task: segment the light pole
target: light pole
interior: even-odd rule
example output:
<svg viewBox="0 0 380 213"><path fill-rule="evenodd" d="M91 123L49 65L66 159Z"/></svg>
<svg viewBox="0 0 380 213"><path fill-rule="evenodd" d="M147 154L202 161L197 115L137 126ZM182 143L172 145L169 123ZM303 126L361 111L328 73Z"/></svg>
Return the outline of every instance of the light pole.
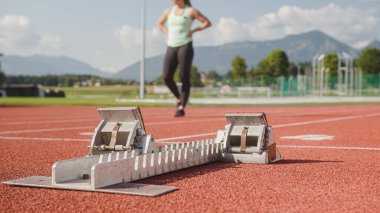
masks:
<svg viewBox="0 0 380 213"><path fill-rule="evenodd" d="M1 57L5 54L0 53L0 87L4 86L3 85L3 81L5 81L5 75L2 70ZM1 96L0 97L4 97L5 96L4 92L2 93L0 93Z"/></svg>
<svg viewBox="0 0 380 213"><path fill-rule="evenodd" d="M142 39L141 59L140 72L140 99L144 99L145 89L145 25L146 7L146 0L142 0L141 17Z"/></svg>
<svg viewBox="0 0 380 213"><path fill-rule="evenodd" d="M5 54L0 53L0 72L2 72L2 70L1 57Z"/></svg>

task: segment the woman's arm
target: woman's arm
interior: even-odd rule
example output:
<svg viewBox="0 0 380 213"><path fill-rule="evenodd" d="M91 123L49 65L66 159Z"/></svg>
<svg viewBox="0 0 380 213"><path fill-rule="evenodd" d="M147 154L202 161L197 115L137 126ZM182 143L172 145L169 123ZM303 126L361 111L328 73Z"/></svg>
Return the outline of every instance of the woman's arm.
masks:
<svg viewBox="0 0 380 213"><path fill-rule="evenodd" d="M167 8L169 9L165 10L161 17L159 19L157 23L157 27L163 32L166 34L168 34L168 30L165 25L166 22L170 13L171 9L172 8Z"/></svg>
<svg viewBox="0 0 380 213"><path fill-rule="evenodd" d="M195 28L191 31L189 36L191 37L193 33L198 32L196 31L201 31L205 29L210 27L211 25L211 23L207 17L205 16L199 11L194 8L192 8L190 12L190 14L193 19L193 20L197 20L202 23L201 25Z"/></svg>

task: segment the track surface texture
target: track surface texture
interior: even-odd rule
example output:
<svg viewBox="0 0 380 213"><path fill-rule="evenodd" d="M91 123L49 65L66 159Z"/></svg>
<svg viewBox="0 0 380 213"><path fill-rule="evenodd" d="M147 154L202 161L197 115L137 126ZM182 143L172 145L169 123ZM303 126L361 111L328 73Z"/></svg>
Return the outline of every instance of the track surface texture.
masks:
<svg viewBox="0 0 380 213"><path fill-rule="evenodd" d="M243 112L265 112L270 125L274 127L275 137L283 158L281 162L265 165L213 163L186 169L137 181L139 183L165 185L179 187L177 191L155 198L135 196L85 192L17 187L0 184L0 212L134 212L327 212L379 212L380 206L380 105L323 106L286 106L218 107L188 107L186 118L173 118L174 109L167 107L146 107L141 109L148 133L154 135L158 144L166 144L175 141L189 141L214 137L217 129L224 129L226 113ZM0 182L30 176L50 176L52 164L60 160L82 157L88 154L87 147L90 143L93 131L99 122L96 107L18 106L0 106ZM318 135L324 137L318 138L300 140L299 135Z"/></svg>

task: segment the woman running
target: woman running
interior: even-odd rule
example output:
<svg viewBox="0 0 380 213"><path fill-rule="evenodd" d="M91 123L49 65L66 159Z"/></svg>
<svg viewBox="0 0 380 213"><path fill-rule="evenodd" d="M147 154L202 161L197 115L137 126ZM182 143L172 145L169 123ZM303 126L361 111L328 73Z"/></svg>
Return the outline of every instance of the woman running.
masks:
<svg viewBox="0 0 380 213"><path fill-rule="evenodd" d="M211 26L211 22L199 11L192 6L190 0L172 0L175 6L166 9L160 18L157 24L158 28L168 36L167 45L167 49L163 65L163 72L164 82L176 98L177 100L177 110L174 117L182 117L186 115L184 110L188 101L190 92L190 75L192 67L192 63L194 54L192 42L192 37L193 33L203 30ZM181 93L179 91L173 79L177 66L179 67L181 80L182 84ZM201 23L201 25L191 30L194 19L197 20ZM164 25L167 21L167 27Z"/></svg>

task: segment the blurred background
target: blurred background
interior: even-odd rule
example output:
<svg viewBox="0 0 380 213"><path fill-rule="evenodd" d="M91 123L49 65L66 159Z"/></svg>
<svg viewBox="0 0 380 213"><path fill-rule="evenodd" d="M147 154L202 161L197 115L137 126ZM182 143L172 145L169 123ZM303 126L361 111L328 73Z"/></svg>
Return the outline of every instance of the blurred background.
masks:
<svg viewBox="0 0 380 213"><path fill-rule="evenodd" d="M228 0L193 0L192 4L213 22L213 27L194 35L195 57L191 76L192 88L191 99L214 99L231 98L242 99L296 97L301 99L308 97L380 97L380 1L375 0L299 1L271 1L239 0L239 2ZM163 55L166 49L166 38L155 26L157 20L165 9L172 6L172 0L119 0L103 1L99 0L63 1L39 0L32 1L22 0L1 0L0 5L0 91L1 103L25 97L36 97L31 102L38 103L44 98L54 97L69 100L96 100L99 104L103 98L107 104L111 100L154 100L158 102L174 100L162 81L162 69Z"/></svg>

